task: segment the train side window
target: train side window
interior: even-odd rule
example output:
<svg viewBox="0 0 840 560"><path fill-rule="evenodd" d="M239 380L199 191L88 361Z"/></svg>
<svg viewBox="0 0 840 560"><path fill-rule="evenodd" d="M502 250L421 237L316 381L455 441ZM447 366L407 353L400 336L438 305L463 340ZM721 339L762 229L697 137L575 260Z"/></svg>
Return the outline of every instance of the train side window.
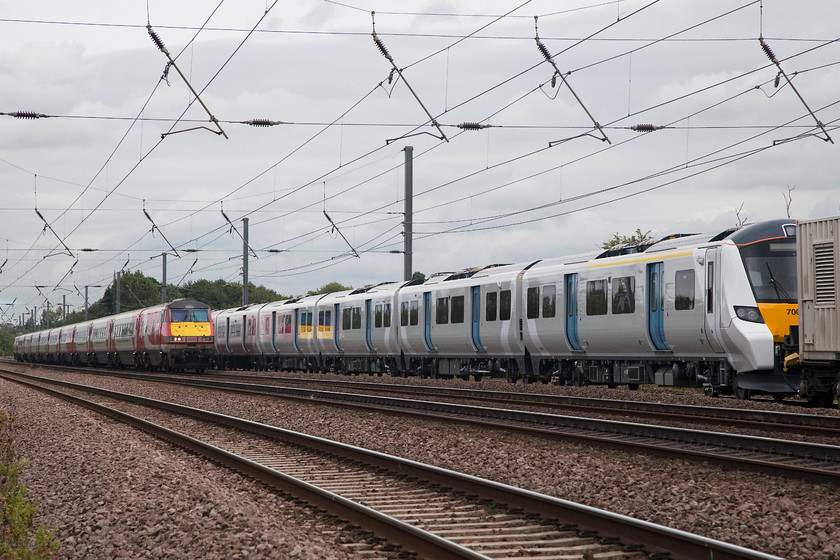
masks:
<svg viewBox="0 0 840 560"><path fill-rule="evenodd" d="M499 319L504 321L505 320L510 320L511 316L511 290L504 290L500 292L499 299Z"/></svg>
<svg viewBox="0 0 840 560"><path fill-rule="evenodd" d="M352 319L351 314L351 308L343 308L342 315L342 330L350 330L351 326Z"/></svg>
<svg viewBox="0 0 840 560"><path fill-rule="evenodd" d="M385 303L383 309L383 326L387 328L391 326L391 303Z"/></svg>
<svg viewBox="0 0 840 560"><path fill-rule="evenodd" d="M412 327L418 325L419 319L419 300L412 300L410 303L410 320L409 322Z"/></svg>
<svg viewBox="0 0 840 560"><path fill-rule="evenodd" d="M455 324L464 322L464 303L465 299L464 296L453 296L451 303L451 323Z"/></svg>
<svg viewBox="0 0 840 560"><path fill-rule="evenodd" d="M693 269L677 270L675 277L675 310L690 310L694 308L695 298L695 273Z"/></svg>
<svg viewBox="0 0 840 560"><path fill-rule="evenodd" d="M543 318L553 318L556 314L556 285L547 285L543 286L542 303L542 314Z"/></svg>
<svg viewBox="0 0 840 560"><path fill-rule="evenodd" d="M331 314L331 310L325 310L323 311L319 311L319 331L322 332L331 330L331 321L332 323Z"/></svg>
<svg viewBox="0 0 840 560"><path fill-rule="evenodd" d="M706 295L707 309L707 313L713 313L714 309L714 262L709 262L707 266L707 286Z"/></svg>
<svg viewBox="0 0 840 560"><path fill-rule="evenodd" d="M586 315L605 315L607 312L607 281L604 279L600 280L587 281Z"/></svg>
<svg viewBox="0 0 840 560"><path fill-rule="evenodd" d="M449 297L443 297L437 298L436 311L436 324L447 324L449 321Z"/></svg>
<svg viewBox="0 0 840 560"><path fill-rule="evenodd" d="M486 295L486 321L495 321L497 316L497 302L498 294L495 292L488 292Z"/></svg>
<svg viewBox="0 0 840 560"><path fill-rule="evenodd" d="M630 276L626 277L612 278L612 314L631 314L635 312L635 277Z"/></svg>
<svg viewBox="0 0 840 560"><path fill-rule="evenodd" d="M375 319L375 328L381 328L383 320L382 311L382 304L376 304L374 313Z"/></svg>
<svg viewBox="0 0 840 560"><path fill-rule="evenodd" d="M361 329L361 307L352 307L352 329Z"/></svg>
<svg viewBox="0 0 840 560"><path fill-rule="evenodd" d="M529 319L533 319L539 317L539 287L532 287L527 289L526 317Z"/></svg>
<svg viewBox="0 0 840 560"><path fill-rule="evenodd" d="M400 303L400 325L404 327L409 325L409 301L404 301Z"/></svg>

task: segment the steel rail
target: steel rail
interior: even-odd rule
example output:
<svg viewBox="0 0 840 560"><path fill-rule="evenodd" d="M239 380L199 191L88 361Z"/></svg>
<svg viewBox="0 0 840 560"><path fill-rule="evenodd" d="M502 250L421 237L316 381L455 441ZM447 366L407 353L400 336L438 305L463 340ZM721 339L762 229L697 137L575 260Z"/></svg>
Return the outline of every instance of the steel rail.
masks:
<svg viewBox="0 0 840 560"><path fill-rule="evenodd" d="M370 409L379 412L387 411L463 422L586 441L593 444L624 447L636 451L644 449L650 452L686 456L782 476L796 476L813 480L837 482L840 477L840 447L829 445L709 431L514 410L350 393L345 393L269 385L256 385L195 377L185 378L132 373L130 378L257 394Z"/></svg>
<svg viewBox="0 0 840 560"><path fill-rule="evenodd" d="M537 514L632 542L643 542L646 549L654 548L668 550L670 559L749 560L780 560L778 557L670 528L465 474L239 418L134 395L7 371L0 377L38 389L115 418L200 454L360 525L393 542L398 542L428 558L466 558L481 560L490 558L421 529L255 462L129 414L27 380L80 390L103 396L161 409L335 454L410 477L416 477Z"/></svg>
<svg viewBox="0 0 840 560"><path fill-rule="evenodd" d="M840 416L706 406L583 397L464 388L438 387L311 378L266 376L223 373L202 374L201 379L216 378L223 380L236 380L251 383L255 380L270 382L276 381L297 385L309 383L382 393L423 395L440 398L466 399L489 402L592 412L603 414L630 414L650 418L662 418L698 424L716 425L725 424L749 427L776 432L783 432L819 436L840 436ZM140 372L132 373L81 367L53 365L49 367L91 374L166 381L170 380L193 379L182 375L158 375Z"/></svg>
<svg viewBox="0 0 840 560"><path fill-rule="evenodd" d="M832 416L786 412L652 402L607 399L480 389L424 386L310 378L252 376L242 375L210 374L222 378L233 378L243 381L256 379L268 381L275 380L296 385L310 383L367 391L403 394L408 393L438 397L454 398L578 410L616 414L623 413L655 418L672 418L684 421L688 418L693 423L721 424L725 423L771 430L798 433L812 433L816 435L840 435L840 416Z"/></svg>

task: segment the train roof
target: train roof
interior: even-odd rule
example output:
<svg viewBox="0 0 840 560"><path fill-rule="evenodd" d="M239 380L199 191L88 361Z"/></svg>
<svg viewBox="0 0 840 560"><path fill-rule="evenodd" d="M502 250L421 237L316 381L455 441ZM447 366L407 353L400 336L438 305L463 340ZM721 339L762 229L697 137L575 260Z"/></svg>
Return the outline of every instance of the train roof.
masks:
<svg viewBox="0 0 840 560"><path fill-rule="evenodd" d="M784 238L796 239L796 219L786 218L788 219L779 219L761 222L744 227L731 235L728 240L737 245L744 245L767 239Z"/></svg>
<svg viewBox="0 0 840 560"><path fill-rule="evenodd" d="M180 298L167 303L165 307L172 309L206 309L210 307L206 304L196 300L184 298Z"/></svg>

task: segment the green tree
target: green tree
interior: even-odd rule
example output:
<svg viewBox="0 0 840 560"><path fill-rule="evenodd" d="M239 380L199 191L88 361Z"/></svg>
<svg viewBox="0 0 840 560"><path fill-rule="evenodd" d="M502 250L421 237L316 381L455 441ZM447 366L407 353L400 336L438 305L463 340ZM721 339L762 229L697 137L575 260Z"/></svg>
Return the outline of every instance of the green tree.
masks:
<svg viewBox="0 0 840 560"><path fill-rule="evenodd" d="M311 290L307 292L307 295L312 295L325 294L342 291L351 290L353 286L345 286L337 282L331 282L322 286L317 290Z"/></svg>
<svg viewBox="0 0 840 560"><path fill-rule="evenodd" d="M250 283L249 284L249 301L252 303L265 303L286 299L286 297L273 290L262 285L256 286Z"/></svg>
<svg viewBox="0 0 840 560"><path fill-rule="evenodd" d="M205 303L215 310L233 307L241 303L241 299L242 291L241 284L230 283L220 279L213 281L203 279L193 282L189 282L182 287L183 296L187 298L196 300Z"/></svg>
<svg viewBox="0 0 840 560"><path fill-rule="evenodd" d="M418 279L421 280L425 281L426 277L424 273L417 271L415 271L412 276L411 281L418 280Z"/></svg>
<svg viewBox="0 0 840 560"><path fill-rule="evenodd" d="M232 283L220 279L215 281L201 280L184 285L181 290L182 296L208 304L210 308L216 310L235 307L241 304L242 298L242 283ZM249 303L266 303L281 300L286 298L275 291L262 285L256 286L249 282Z"/></svg>
<svg viewBox="0 0 840 560"><path fill-rule="evenodd" d="M602 243L601 248L607 250L619 245L631 243L638 243L651 241L654 239L650 236L651 230L644 232L643 233L638 227L633 235L629 236L621 236L617 233L613 234L612 238Z"/></svg>
<svg viewBox="0 0 840 560"><path fill-rule="evenodd" d="M122 273L120 280L120 308L121 312L147 307L161 303L161 286L157 280L147 277L140 271ZM104 307L107 315L116 313L116 282L113 282L106 290L100 302Z"/></svg>
<svg viewBox="0 0 840 560"><path fill-rule="evenodd" d="M8 323L0 325L0 355L13 355L13 350L14 338L23 332L21 328Z"/></svg>

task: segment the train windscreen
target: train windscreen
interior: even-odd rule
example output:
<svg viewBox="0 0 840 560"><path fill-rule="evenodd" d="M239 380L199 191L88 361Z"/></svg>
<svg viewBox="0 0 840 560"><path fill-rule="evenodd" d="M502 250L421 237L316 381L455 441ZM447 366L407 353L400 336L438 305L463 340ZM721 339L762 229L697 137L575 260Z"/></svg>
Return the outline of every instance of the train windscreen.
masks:
<svg viewBox="0 0 840 560"><path fill-rule="evenodd" d="M796 260L796 247L795 238L788 238L763 241L740 247L741 254L753 292L758 303L797 303Z"/></svg>
<svg viewBox="0 0 840 560"><path fill-rule="evenodd" d="M170 312L171 316L171 320L173 323L184 322L208 322L209 320L208 309L171 309Z"/></svg>

